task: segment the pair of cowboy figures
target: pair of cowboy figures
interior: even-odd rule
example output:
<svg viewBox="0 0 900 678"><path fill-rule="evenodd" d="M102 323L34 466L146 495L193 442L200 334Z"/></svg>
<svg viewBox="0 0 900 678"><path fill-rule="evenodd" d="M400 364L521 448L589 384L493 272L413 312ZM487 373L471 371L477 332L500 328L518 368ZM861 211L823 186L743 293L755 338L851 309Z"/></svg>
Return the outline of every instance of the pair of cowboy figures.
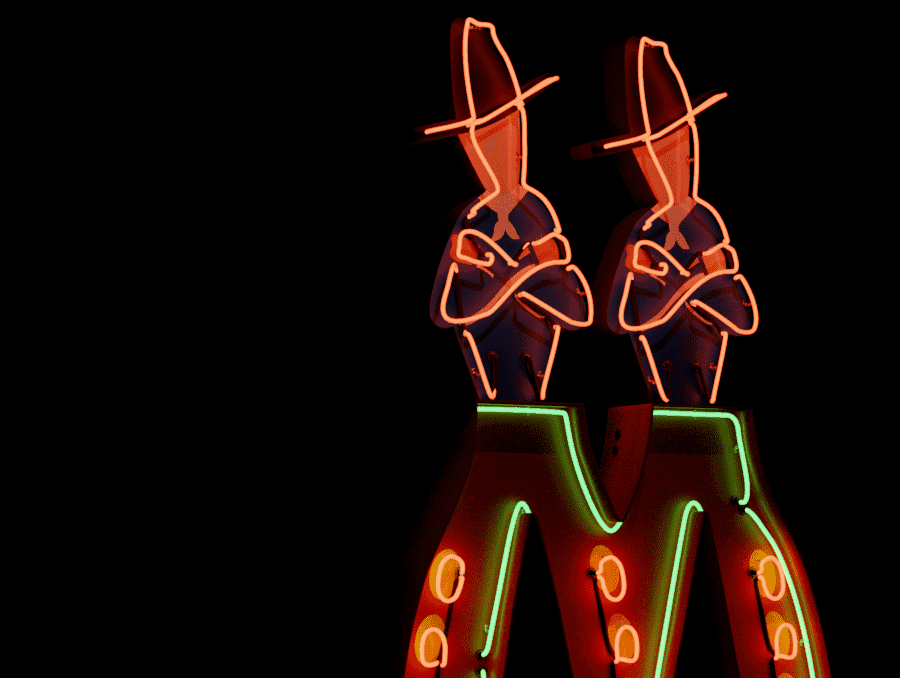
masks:
<svg viewBox="0 0 900 678"><path fill-rule="evenodd" d="M572 252L549 199L527 183L528 147L524 102L557 80L558 76L539 78L522 88L492 24L469 19L455 21L451 30L451 57L455 120L417 129L419 141L457 136L486 191L460 214L444 252L431 295L431 318L440 327L455 327L479 399L509 401L544 400L561 332L592 325L597 302L599 320L615 333L629 333L654 401L697 407L715 403L729 335L755 333L759 314L749 284L738 271L738 258L719 213L698 196L699 141L694 117L727 95L712 91L691 100L665 43L632 37L625 45L622 85L625 119L611 122L626 133L571 149L575 160L621 152L632 152L658 204L638 217L623 221L611 236L592 287L572 260Z"/></svg>

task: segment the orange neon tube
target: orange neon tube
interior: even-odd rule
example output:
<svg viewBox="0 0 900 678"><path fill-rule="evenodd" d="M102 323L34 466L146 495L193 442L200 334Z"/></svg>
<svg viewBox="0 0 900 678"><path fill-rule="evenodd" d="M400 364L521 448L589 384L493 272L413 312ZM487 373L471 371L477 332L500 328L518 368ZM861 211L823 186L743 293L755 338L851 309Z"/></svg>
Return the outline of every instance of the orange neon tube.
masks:
<svg viewBox="0 0 900 678"><path fill-rule="evenodd" d="M540 400L545 400L546 392L553 363L558 344L559 336L561 327L557 324L553 324L554 335L547 366L545 370L541 385L540 394Z"/></svg>
<svg viewBox="0 0 900 678"><path fill-rule="evenodd" d="M570 263L571 253L567 240L562 235L555 235L559 239L565 242L566 259L551 260L537 265L527 265L522 267L502 290L480 311L470 316L463 318L453 318L447 313L446 304L453 278L460 270L455 261L451 263L446 277L440 305L440 312L443 319L450 324L470 324L476 321L489 316L496 312L505 301L528 279L539 271L554 265L565 265ZM588 310L592 313L592 303Z"/></svg>
<svg viewBox="0 0 900 678"><path fill-rule="evenodd" d="M578 321L571 318L549 305L525 291L518 292L515 296L519 299L526 299L569 324L579 327L589 327L593 322L593 312L594 312L590 288L587 284L585 279L578 267L574 265L568 265L565 270L568 271L574 271L582 284L587 298L587 304L588 316L586 321Z"/></svg>
<svg viewBox="0 0 900 678"><path fill-rule="evenodd" d="M626 593L626 585L625 570L623 565L619 559L613 555L607 555L599 561L597 568L597 581L601 586L605 597L612 602L620 602ZM621 590L618 596L614 597L611 595L607 587L606 579L602 574L605 563L612 560L617 566L619 570L621 581Z"/></svg>
<svg viewBox="0 0 900 678"><path fill-rule="evenodd" d="M436 588L437 596L443 603L454 603L459 597L463 588L465 577L465 564L461 557L454 554L448 554L442 558L438 566L436 576ZM451 598L445 598L442 593L441 580L444 566L450 559L458 561L459 567L459 577L456 591Z"/></svg>
<svg viewBox="0 0 900 678"><path fill-rule="evenodd" d="M422 634L419 645L419 660L422 665L427 668L437 667L440 662L441 668L446 667L448 652L448 645L446 637L442 630L435 627L430 627ZM439 635L441 643L442 656L440 661L436 660L429 662L425 660L425 643L427 636L431 633L435 633Z"/></svg>
<svg viewBox="0 0 900 678"><path fill-rule="evenodd" d="M725 317L698 299L691 300L690 305L695 308L699 307L725 324L733 331L737 334L744 335L750 335L756 332L759 320L758 309L755 298L748 283L742 274L735 275L733 280L741 282L748 293L750 300L753 316L752 326L747 330L742 330Z"/></svg>
<svg viewBox="0 0 900 678"><path fill-rule="evenodd" d="M487 252L485 261L475 259L466 255L462 251L465 236L475 236L483 240L503 257L509 266L515 267L519 266L518 262L514 260L490 238L479 231L472 229L464 229L458 234L456 250L456 257L463 262L478 266L480 265L488 267L492 266L494 262L494 257L491 252Z"/></svg>
<svg viewBox="0 0 900 678"><path fill-rule="evenodd" d="M638 635L634 627L628 624L625 624L618 628L614 641L614 665L621 662L628 663L633 663L637 662L639 655L639 640ZM631 633L634 641L634 652L633 656L629 658L620 656L620 641L622 634L627 630Z"/></svg>
<svg viewBox="0 0 900 678"><path fill-rule="evenodd" d="M716 367L714 381L712 391L710 398L710 404L715 404L716 398L721 376L723 370L724 360L729 333L721 330L722 342ZM690 308L689 306L685 308Z"/></svg>
<svg viewBox="0 0 900 678"><path fill-rule="evenodd" d="M640 334L638 338L642 344L650 364L655 384L659 394L664 403L670 402L664 391L661 385L661 381L657 370L656 365L647 341L644 335ZM629 275L633 275L630 272Z"/></svg>
<svg viewBox="0 0 900 678"><path fill-rule="evenodd" d="M474 355L481 379L486 392L490 400L495 400L497 393L496 389L491 390L478 349L471 334L468 330L464 330L463 335L467 340Z"/></svg>
<svg viewBox="0 0 900 678"><path fill-rule="evenodd" d="M650 247L656 250L672 263L683 277L690 277L690 272L686 269L667 251L661 246L650 240L643 239L638 241L635 245L632 258L632 265L635 270L652 275L665 276L669 270L667 262L660 262L660 270L656 271L640 264L638 259L641 247Z"/></svg>
<svg viewBox="0 0 900 678"><path fill-rule="evenodd" d="M651 214L644 223L642 230L648 230L652 222L673 206L674 200L671 188L652 145L652 141L663 137L684 123L689 124L694 150L694 172L692 184L692 198L708 210L713 215L723 234L723 241L703 252L707 257L724 248L728 248L734 259L734 266L703 277L681 296L681 301L673 306L663 317L638 326L632 326L625 323L623 313L633 275L629 272L619 311L619 324L628 331L641 332L666 322L697 287L713 277L727 273L737 274L739 263L734 248L729 246L730 240L724 221L713 206L699 196L700 147L695 117L701 111L726 97L728 93L721 93L709 99L696 108L693 107L682 77L671 57L668 46L665 42L651 40L645 36L641 38L638 57L638 79L643 121L645 130L643 134L627 139L604 144L605 149L634 144L637 140L644 143L656 169L666 188L667 202L662 208ZM664 56L678 84L686 110L685 115L658 132L652 133L648 114L643 70L644 62L644 51L647 45L662 48ZM698 300L692 301L691 306L703 308L723 322L735 333L745 335L755 332L758 322L758 309L747 280L739 276L750 297L754 316L753 327L749 330L742 330ZM661 272L641 266L637 258L638 248L651 245L650 241L641 240L635 247L632 267L639 272L665 275L668 270L665 262L661 262Z"/></svg>
<svg viewBox="0 0 900 678"><path fill-rule="evenodd" d="M658 132L650 134L645 133L641 135L623 140L609 142L604 144L603 148L608 149L631 144L637 141L643 141L647 139L653 141L663 137L685 122L688 122L688 115L685 115ZM705 101L700 105L695 108L691 108L694 116L727 97L727 93L723 92L716 95ZM646 38L644 38L649 43L653 43L657 45L666 43L656 43Z"/></svg>
<svg viewBox="0 0 900 678"><path fill-rule="evenodd" d="M760 560L757 579L762 582L761 585L763 595L770 600L777 602L784 596L786 588L786 583L782 566L778 558L770 555ZM775 596L772 595L766 579L762 574L764 566L769 561L773 562L776 566L780 583L780 588L779 593Z"/></svg>
<svg viewBox="0 0 900 678"><path fill-rule="evenodd" d="M634 279L634 273L630 271L627 275L624 290L620 300L618 318L619 323L625 330L635 332L642 332L666 323L674 314L701 285L713 278L734 273L736 269L724 269L702 276L684 292L686 285L669 301L670 306L662 315L640 325L632 326L623 319L631 284ZM758 326L758 307L749 285L743 275L739 274L732 279L741 282L748 293L753 311L753 323L750 329L742 330L724 317L699 300L691 300L691 306L695 308L700 307L724 323L737 334L748 335L754 333Z"/></svg>
<svg viewBox="0 0 900 678"><path fill-rule="evenodd" d="M774 660L783 659L790 660L796 657L798 650L798 641L796 631L790 623L784 622L778 626L775 632L773 644L775 648ZM791 638L793 651L790 655L784 655L780 654L780 634L784 629L788 630Z"/></svg>

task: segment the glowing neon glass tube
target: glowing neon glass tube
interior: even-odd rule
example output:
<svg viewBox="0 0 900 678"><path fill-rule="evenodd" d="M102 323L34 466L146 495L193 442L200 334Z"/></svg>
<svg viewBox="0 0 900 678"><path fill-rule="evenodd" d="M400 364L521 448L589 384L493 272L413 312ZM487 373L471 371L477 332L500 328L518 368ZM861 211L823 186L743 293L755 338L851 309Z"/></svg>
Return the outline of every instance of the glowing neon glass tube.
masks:
<svg viewBox="0 0 900 678"><path fill-rule="evenodd" d="M454 603L459 597L463 588L465 577L465 564L461 557L455 554L448 554L442 558L438 566L436 576L436 588L437 596L443 603ZM456 560L459 565L459 575L456 592L449 598L443 597L441 578L445 564L451 559Z"/></svg>
<svg viewBox="0 0 900 678"><path fill-rule="evenodd" d="M701 410L653 409L653 416L668 417L703 418L712 418L725 419L731 422L734 427L741 466L744 490L743 497L737 501L740 506L746 506L750 498L750 485L748 465L746 458L746 453L743 441L742 427L736 416L730 413Z"/></svg>
<svg viewBox="0 0 900 678"><path fill-rule="evenodd" d="M684 509L682 515L677 544L668 594L655 673L655 678L661 678L662 670L668 643L668 636L676 585L679 575L684 538L686 532L688 519L691 508L695 508L699 512L703 512L702 506L695 500L690 500Z"/></svg>
<svg viewBox="0 0 900 678"><path fill-rule="evenodd" d="M606 532L610 534L615 533L622 526L622 522L616 522L608 521L600 515L600 512L589 491L581 463L578 458L568 411L548 406L541 407L531 406L501 405L478 405L476 411L488 413L512 413L551 415L560 416L564 424L569 455L581 490L590 511L598 525Z"/></svg>
<svg viewBox="0 0 900 678"><path fill-rule="evenodd" d="M525 501L519 501L516 505L508 528L496 591L490 621L488 627L488 635L485 648L476 654L482 659L488 655L492 647L498 613L503 592L508 565L510 552L518 517L522 513L530 514L531 510Z"/></svg>
<svg viewBox="0 0 900 678"><path fill-rule="evenodd" d="M812 640L807 630L804 617L795 586L788 567L783 567L784 580L787 584L800 629L801 636L806 642L802 643L806 657L808 670L811 678L816 678L816 674L811 650ZM784 564L785 560L781 551L771 534L753 510L748 507L745 510L745 514L750 516L765 537L780 562Z"/></svg>

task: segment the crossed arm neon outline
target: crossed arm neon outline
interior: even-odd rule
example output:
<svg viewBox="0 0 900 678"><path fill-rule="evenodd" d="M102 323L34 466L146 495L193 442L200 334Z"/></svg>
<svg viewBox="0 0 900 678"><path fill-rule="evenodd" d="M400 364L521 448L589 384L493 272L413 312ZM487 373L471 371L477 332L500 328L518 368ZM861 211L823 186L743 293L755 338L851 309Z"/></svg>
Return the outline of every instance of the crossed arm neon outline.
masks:
<svg viewBox="0 0 900 678"><path fill-rule="evenodd" d="M582 286L586 297L588 316L585 321L579 321L571 318L525 291L516 294L517 299L524 298L569 324L578 327L587 327L593 323L593 303L589 285L578 267L571 263L571 250L567 239L559 233L552 232L530 244L537 247L553 237L563 244L565 257L561 259L554 259L535 265L525 265L513 278L483 309L472 315L460 318L453 318L447 313L446 304L453 278L459 271L459 266L454 262L450 264L442 293L439 310L443 319L451 325L464 325L473 323L495 313L506 300L533 275L550 266L567 264L565 271L574 271ZM519 268L519 263L513 260L489 238L480 232L465 228L457 239L456 257L465 262L478 266L491 266L495 260L491 252L487 252L484 260L473 259L462 253L464 240L463 235L476 234L500 253L512 267Z"/></svg>
<svg viewBox="0 0 900 678"><path fill-rule="evenodd" d="M574 271L583 288L587 306L587 319L583 321L573 319L525 291L518 292L515 297L525 309L534 314L521 300L525 299L574 327L587 327L593 323L593 303L590 288L579 268L569 263L571 259L571 250L567 239L558 232L554 231L525 245L535 249L554 237L562 243L565 254L563 259L555 258L535 265L531 264L522 267L491 301L480 311L473 315L462 318L451 318L447 312L446 304L453 277L460 271L456 261L452 262L447 273L439 307L442 318L451 325L465 325L492 315L526 281L536 273L550 266L567 264L565 271ZM487 243L500 254L511 267L519 268L519 263L507 255L496 243L481 232L471 229L465 229L459 233L456 242L455 255L457 259L481 268L485 266L489 267L496 261L492 252L486 252L484 261L470 257L462 253L466 235L475 235ZM497 389L491 389L478 349L470 332L464 328L462 333L474 355L483 386L490 400L496 399ZM558 343L561 326L555 322L552 327L554 332L550 354L541 382L539 398L544 401Z"/></svg>
<svg viewBox="0 0 900 678"><path fill-rule="evenodd" d="M753 314L752 326L746 330L741 329L729 320L700 300L695 299L690 301L690 306L694 308L699 307L728 326L735 334L748 335L753 334L758 326L758 309L754 295L745 277L741 274L737 274L738 262L734 248L720 243L721 246L726 247L734 255L734 266L701 276L689 287L685 286L677 292L668 309L663 315L639 325L631 325L625 321L624 313L630 290L631 284L635 277L634 272L628 272L618 310L618 322L623 329L633 332L642 332L666 323L697 289L713 278L734 273L733 280L742 284L747 291ZM639 250L636 245L633 257L633 266L642 272L654 275L666 275L668 268L666 262L661 262L661 270L654 271L636 263ZM656 248L660 247L654 242L641 240L638 244L647 243ZM685 275L686 270L675 262L681 273ZM667 252L667 257L672 258Z"/></svg>

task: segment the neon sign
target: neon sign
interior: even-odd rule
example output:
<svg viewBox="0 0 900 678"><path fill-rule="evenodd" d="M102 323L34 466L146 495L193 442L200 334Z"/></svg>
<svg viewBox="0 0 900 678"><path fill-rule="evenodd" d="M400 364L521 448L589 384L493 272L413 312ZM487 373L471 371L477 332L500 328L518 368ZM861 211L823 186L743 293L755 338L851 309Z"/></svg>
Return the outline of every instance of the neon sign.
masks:
<svg viewBox="0 0 900 678"><path fill-rule="evenodd" d="M633 38L641 130L590 147L633 150L657 194L657 205L632 224L605 305L607 324L621 334L628 331L658 404L611 410L603 451L592 449L581 406L519 402L545 399L561 331L592 325L594 297L548 200L527 184L527 121L523 102L559 78L521 87L492 24L468 19L455 23L460 42L461 93L454 122L422 128L425 138L457 134L486 189L459 214L432 287L431 320L456 332L478 394L476 444L468 476L423 584L408 649L406 675L504 676L523 557L531 534L540 531L574 677L618 674L652 677L674 676L692 588L714 586L722 612L715 625L732 633L722 641L739 675L774 674L776 665L801 678L829 677L815 606L798 557L762 480L750 412L708 407L717 400L729 336L754 334L759 322L757 305L720 214L698 195L700 155L695 116L727 96L723 93L692 101L664 42ZM651 105L663 63L676 84L672 89L684 111L661 122ZM528 322L533 341L521 358L528 367L531 391L520 387L526 369L508 358L513 341L502 323L514 314L515 323ZM662 335L683 321L706 334L703 350ZM690 396L670 350L692 360L699 382ZM549 299L542 290L563 279L574 295ZM616 457L620 446L634 470L626 473ZM697 238L698 225L708 227L710 242ZM487 105L475 93L489 90L495 98ZM735 305L721 303L726 292Z"/></svg>
<svg viewBox="0 0 900 678"><path fill-rule="evenodd" d="M652 411L653 432L638 502L624 521L612 520L595 464L576 406L485 404L478 405L480 438L527 421L533 440L523 441L518 455L477 451L466 490L461 497L444 544L456 543L451 550L442 545L432 563L433 581L423 592L418 619L425 619L442 605L463 605L448 632L436 620L423 645L422 632L411 640L411 661L422 669L447 656L441 632L450 651L446 670L457 676L469 672L501 676L508 646L508 632L523 546L524 519L538 520L545 538L564 627L574 647L595 647L583 657L571 657L574 676L582 670L600 671L603 664L632 667L640 675L663 678L674 671L687 602L684 591L695 557L703 516L710 512L717 518L710 524L722 546L751 544L750 568L761 575L752 580L763 603L779 606L761 632L772 660L790 667L791 676L815 678L828 676L818 628L807 584L798 582L785 562L785 548L794 550L777 519L760 517L771 512L771 503L757 477L758 454L748 442L744 413L671 407ZM707 453L686 455L702 467L707 462L734 494L733 502L719 503L716 487L699 482L697 499L678 500L680 484L664 469L675 459L666 446L670 433L686 428L697 431L691 436L712 446ZM728 605L745 618L757 617L757 602L740 594L747 569L722 573ZM594 574L589 599L581 585L585 565L578 566L578 552L588 559ZM744 668L752 666L757 654L734 646ZM596 636L596 621L588 623L591 608L605 620L603 637ZM510 502L506 498L515 487L524 498ZM661 547L665 553L663 571L655 565ZM470 581L473 559L477 564L477 579ZM549 493L545 478L556 478ZM420 675L408 664L407 676ZM573 508L568 511L553 510L562 504ZM691 586L706 585L695 577ZM540 452L552 443L553 453ZM484 516L473 524L468 516ZM638 533L628 525L644 525ZM763 540L765 551L753 544ZM459 571L455 590L450 586ZM502 512L490 507L506 505Z"/></svg>

